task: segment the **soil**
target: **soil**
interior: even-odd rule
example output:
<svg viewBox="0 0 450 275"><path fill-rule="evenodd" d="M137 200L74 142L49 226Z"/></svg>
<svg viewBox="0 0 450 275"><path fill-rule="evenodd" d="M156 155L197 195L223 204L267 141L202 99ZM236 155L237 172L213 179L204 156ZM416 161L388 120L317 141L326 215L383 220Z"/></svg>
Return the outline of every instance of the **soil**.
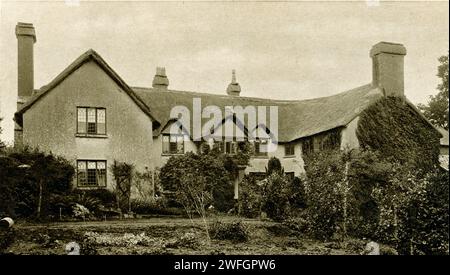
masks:
<svg viewBox="0 0 450 275"><path fill-rule="evenodd" d="M106 221L68 222L41 224L17 223L10 233L14 238L2 252L7 254L48 255L67 255L66 246L69 242L77 242L80 246L80 254L121 255L163 254L188 255L208 255L212 254L231 255L235 254L270 255L278 254L287 255L329 255L358 254L364 249L365 242L361 240L350 239L345 241L323 242L310 239L275 222L246 219L242 220L248 232L248 241L241 242L212 239L208 245L208 237L200 219L188 220L190 219L168 217L170 218L135 219ZM234 217L222 217L220 222L225 223L235 221ZM210 220L210 225L215 221Z"/></svg>

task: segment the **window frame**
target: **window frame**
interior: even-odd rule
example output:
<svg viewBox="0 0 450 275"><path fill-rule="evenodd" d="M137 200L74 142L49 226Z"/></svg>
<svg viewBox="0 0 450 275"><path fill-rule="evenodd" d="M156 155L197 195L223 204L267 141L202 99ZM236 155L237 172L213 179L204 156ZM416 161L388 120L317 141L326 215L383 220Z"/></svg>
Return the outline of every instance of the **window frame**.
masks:
<svg viewBox="0 0 450 275"><path fill-rule="evenodd" d="M107 186L107 160L101 159L77 159L76 174L77 188L106 188ZM89 182L88 177L88 163L91 162L95 162L96 166L95 170L95 174L96 184L94 185L87 183ZM80 179L79 175L80 171L78 167L80 162L84 162L85 164L85 179L86 183L84 185L80 183ZM103 162L105 164L105 168L100 170L104 170L104 183L100 184L99 185L98 179L99 173L97 172L101 169L98 169L98 164L99 162Z"/></svg>
<svg viewBox="0 0 450 275"><path fill-rule="evenodd" d="M295 155L295 145L296 144L288 143L284 145L285 157L295 157L296 153Z"/></svg>
<svg viewBox="0 0 450 275"><path fill-rule="evenodd" d="M105 107L80 106L76 106L76 135L79 136L106 136L107 134L107 111ZM96 133L89 133L88 128L88 110L91 109L95 109L95 127ZM98 118L98 110L104 110L105 115L104 116L104 133L98 133L98 123L99 125ZM85 124L85 132L80 132L79 125L78 109L84 109L85 111L85 118L83 122L81 122Z"/></svg>
<svg viewBox="0 0 450 275"><path fill-rule="evenodd" d="M185 154L185 135L181 134L162 134L161 140L162 144L162 155L181 155ZM174 143L170 141L170 140L172 136L175 136L177 139L175 143L177 145L177 149L176 152L172 152L170 148L171 148L171 145L169 144ZM182 143L181 141L182 147L182 151L180 154L178 151L178 137L181 137ZM167 142L168 144L168 151L165 151L165 145L163 145ZM167 137L170 139L167 141L165 141L164 138Z"/></svg>
<svg viewBox="0 0 450 275"><path fill-rule="evenodd" d="M260 152L260 148L259 146L257 147L256 145L257 143L260 144L264 141L268 147L269 143L269 139L266 139L256 138L253 143L254 147L253 157L259 157L264 158L268 157L268 152ZM258 151L257 149L258 147Z"/></svg>

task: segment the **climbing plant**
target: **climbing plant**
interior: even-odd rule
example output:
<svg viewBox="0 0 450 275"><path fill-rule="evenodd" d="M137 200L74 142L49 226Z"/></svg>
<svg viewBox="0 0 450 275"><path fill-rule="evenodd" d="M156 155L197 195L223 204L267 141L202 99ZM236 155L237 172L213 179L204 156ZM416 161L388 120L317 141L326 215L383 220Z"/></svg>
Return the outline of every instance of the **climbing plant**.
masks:
<svg viewBox="0 0 450 275"><path fill-rule="evenodd" d="M361 146L360 147L378 151L381 155L388 159L392 159L404 164L408 163L421 170L426 171L430 169L438 163L439 149L439 133L403 99L391 97L382 99L365 110L360 116L356 133Z"/></svg>

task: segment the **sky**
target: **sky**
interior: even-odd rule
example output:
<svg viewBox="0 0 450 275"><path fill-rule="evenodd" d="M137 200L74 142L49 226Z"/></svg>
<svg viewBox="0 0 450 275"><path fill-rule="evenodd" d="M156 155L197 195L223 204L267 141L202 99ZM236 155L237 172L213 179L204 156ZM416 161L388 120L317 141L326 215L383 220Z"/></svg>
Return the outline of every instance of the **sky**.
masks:
<svg viewBox="0 0 450 275"><path fill-rule="evenodd" d="M0 140L12 143L14 126L12 118L16 110L17 90L17 41L15 35L15 25L19 22L33 23L36 30L37 41L34 47L35 88L39 88L49 82L80 55L89 49L96 50L129 86L151 87L157 65L165 68L170 82L169 89L225 94L227 86L231 80L231 72L234 68L242 90L241 96L258 97L277 99L305 99L333 95L371 82L371 61L369 54L371 46L381 41L395 42L404 44L408 52L405 58L405 94L414 103L425 103L430 95L436 94L438 57L448 53L449 43L449 1L421 1L379 2L375 0L349 1L308 1L258 2L226 1L203 2L179 1L164 2L136 1L70 1L10 1L0 0L0 117L4 117L0 125L3 129Z"/></svg>

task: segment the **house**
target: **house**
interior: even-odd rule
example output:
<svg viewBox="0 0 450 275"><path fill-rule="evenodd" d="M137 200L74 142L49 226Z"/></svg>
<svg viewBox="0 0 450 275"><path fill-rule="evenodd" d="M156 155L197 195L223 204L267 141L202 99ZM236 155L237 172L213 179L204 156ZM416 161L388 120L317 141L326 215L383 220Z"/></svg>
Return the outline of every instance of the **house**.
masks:
<svg viewBox="0 0 450 275"><path fill-rule="evenodd" d="M96 51L90 49L74 61L48 84L38 89L33 87L33 47L36 41L33 24L17 23L16 34L18 41L18 99L16 115L15 146L29 145L64 156L76 165L78 174L73 185L78 188L111 187L112 176L107 167L115 160L133 163L138 170L161 168L171 156L191 151L198 152L202 143L212 141L193 138L190 125L205 126L207 119L201 118L199 123L191 116L182 124L178 124L180 117L173 117L170 112L179 105L187 113L196 113L196 101L203 106L214 106L225 111L232 106L239 106L246 110L269 106L277 112L267 114L272 118L277 117L276 123L260 123L255 125L236 119L233 112L228 116L221 114L221 123L218 127L226 128L228 122L237 125L235 133L246 136L253 132L255 153L244 173L264 173L269 157L274 156L280 159L286 172L299 177L304 171L303 155L327 148L355 148L359 146L356 130L360 114L372 104L385 97L401 97L420 116L420 112L404 97L404 78L403 67L406 50L402 44L381 42L373 46L370 53L373 63L373 78L371 83L331 96L307 100L279 100L245 97L234 72L230 83L222 95L173 90L169 89L169 80L164 68L157 68L152 87L133 87L126 83ZM236 141L232 139L221 142L224 152L232 154L236 149ZM274 136L276 132L276 146L272 147ZM267 146L274 150L261 150Z"/></svg>

